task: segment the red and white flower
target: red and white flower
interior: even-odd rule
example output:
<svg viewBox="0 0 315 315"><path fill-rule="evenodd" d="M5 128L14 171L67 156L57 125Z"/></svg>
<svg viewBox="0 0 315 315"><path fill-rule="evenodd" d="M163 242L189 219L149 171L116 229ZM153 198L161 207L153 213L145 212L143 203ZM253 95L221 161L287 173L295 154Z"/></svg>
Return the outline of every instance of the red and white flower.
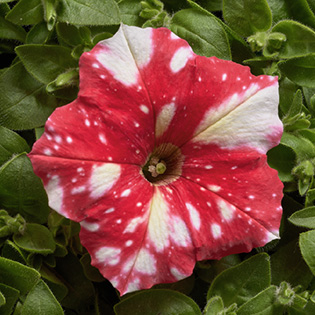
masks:
<svg viewBox="0 0 315 315"><path fill-rule="evenodd" d="M114 37L100 42L89 52L83 54L80 60L80 93L75 101L56 110L47 121L44 133L29 155L36 174L42 178L52 208L66 217L81 223L80 239L92 256L92 263L123 294L135 290L148 288L157 283L174 282L190 275L197 260L217 259L230 254L250 251L254 247L261 246L278 237L281 214L282 185L275 171L268 166L265 153L279 143L282 132L282 125L277 115L278 89L277 79L269 76L253 76L247 67L214 57L208 58L194 54L188 43L166 29L140 28L122 25Z"/></svg>

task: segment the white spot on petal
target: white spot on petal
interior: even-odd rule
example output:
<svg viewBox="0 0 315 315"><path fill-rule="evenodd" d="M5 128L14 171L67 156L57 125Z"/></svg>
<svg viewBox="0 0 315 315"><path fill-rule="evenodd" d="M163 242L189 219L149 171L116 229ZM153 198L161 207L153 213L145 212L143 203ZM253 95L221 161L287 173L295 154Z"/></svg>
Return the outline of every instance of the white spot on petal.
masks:
<svg viewBox="0 0 315 315"><path fill-rule="evenodd" d="M51 150L47 148L45 149L44 149L43 153L48 156L51 156L52 154Z"/></svg>
<svg viewBox="0 0 315 315"><path fill-rule="evenodd" d="M216 225L215 223L211 225L211 229L213 237L216 239L220 237L221 237L221 228L217 223Z"/></svg>
<svg viewBox="0 0 315 315"><path fill-rule="evenodd" d="M141 248L137 256L134 267L137 271L145 274L152 275L156 272L156 262L154 256L147 250L143 248Z"/></svg>
<svg viewBox="0 0 315 315"><path fill-rule="evenodd" d="M115 211L115 208L112 207L108 209L103 213L109 214L107 213L111 213Z"/></svg>
<svg viewBox="0 0 315 315"><path fill-rule="evenodd" d="M55 138L54 138L56 142L60 144L62 142L62 138L60 136L56 135Z"/></svg>
<svg viewBox="0 0 315 315"><path fill-rule="evenodd" d="M227 74L225 72L222 76L222 81L225 81L227 78Z"/></svg>
<svg viewBox="0 0 315 315"><path fill-rule="evenodd" d="M157 137L161 136L168 128L175 114L176 108L175 103L172 102L172 103L164 105L162 109L159 113L157 117L156 122L155 132Z"/></svg>
<svg viewBox="0 0 315 315"><path fill-rule="evenodd" d="M90 121L87 119L85 119L85 124L88 128L91 124Z"/></svg>
<svg viewBox="0 0 315 315"><path fill-rule="evenodd" d="M111 265L115 265L119 262L120 258L121 249L112 247L108 247L104 246L105 247L101 247L95 254L95 256L98 261L98 262L105 263Z"/></svg>
<svg viewBox="0 0 315 315"><path fill-rule="evenodd" d="M131 240L127 240L129 241L126 241L125 245L128 247L130 247L133 243L133 241Z"/></svg>
<svg viewBox="0 0 315 315"><path fill-rule="evenodd" d="M222 217L227 221L229 221L233 218L234 214L235 208L234 206L227 203L223 200L219 200L217 204Z"/></svg>
<svg viewBox="0 0 315 315"><path fill-rule="evenodd" d="M82 227L91 232L96 232L99 228L99 224L95 223L90 223L86 221L81 221L80 223L81 227Z"/></svg>
<svg viewBox="0 0 315 315"><path fill-rule="evenodd" d="M67 143L72 143L73 141L73 139L69 136L68 135L66 139Z"/></svg>
<svg viewBox="0 0 315 315"><path fill-rule="evenodd" d="M59 177L55 175L52 178L45 187L46 192L48 196L49 206L56 211L62 214L63 193L63 188L59 186L60 181Z"/></svg>
<svg viewBox="0 0 315 315"><path fill-rule="evenodd" d="M129 189L124 190L121 194L121 197L128 197L130 194L131 190Z"/></svg>
<svg viewBox="0 0 315 315"><path fill-rule="evenodd" d="M179 71L185 67L188 61L192 56L192 51L190 47L180 47L174 54L171 60L170 65L171 70L175 73Z"/></svg>
<svg viewBox="0 0 315 315"><path fill-rule="evenodd" d="M84 191L85 191L85 186L78 186L80 187L75 187L71 190L71 194L78 194Z"/></svg>
<svg viewBox="0 0 315 315"><path fill-rule="evenodd" d="M210 165L207 165L206 164L205 169L212 169L214 167Z"/></svg>
<svg viewBox="0 0 315 315"><path fill-rule="evenodd" d="M170 270L171 274L178 280L180 280L186 277L188 276L180 272L177 268L173 267L171 267Z"/></svg>
<svg viewBox="0 0 315 315"><path fill-rule="evenodd" d="M221 189L221 187L216 185L211 185L207 186L210 191L215 192L219 192Z"/></svg>
<svg viewBox="0 0 315 315"><path fill-rule="evenodd" d="M139 106L141 111L146 114L150 113L149 112L149 108L148 107L144 105L141 105Z"/></svg>
<svg viewBox="0 0 315 315"><path fill-rule="evenodd" d="M190 220L194 228L198 230L200 229L201 222L200 218L200 214L199 213L195 207L189 203L186 203L185 205L189 212L190 218Z"/></svg>
<svg viewBox="0 0 315 315"><path fill-rule="evenodd" d="M92 175L91 173L90 183L91 197L96 198L98 198L102 196L112 188L113 186L117 181L120 176L120 172L121 170L119 165L110 163L106 163L100 166L93 166Z"/></svg>
<svg viewBox="0 0 315 315"><path fill-rule="evenodd" d="M107 141L105 137L101 132L99 135L99 140L102 142L100 143L107 144Z"/></svg>
<svg viewBox="0 0 315 315"><path fill-rule="evenodd" d="M138 226L139 225L144 222L145 219L142 217L136 217L132 219L131 219L129 223L126 227L124 231L122 232L125 233L131 233L135 232L135 231Z"/></svg>
<svg viewBox="0 0 315 315"><path fill-rule="evenodd" d="M171 225L173 229L172 233L170 235L173 240L177 245L181 246L186 247L191 241L190 235L187 227L184 221L179 217L176 216L172 218L172 222Z"/></svg>

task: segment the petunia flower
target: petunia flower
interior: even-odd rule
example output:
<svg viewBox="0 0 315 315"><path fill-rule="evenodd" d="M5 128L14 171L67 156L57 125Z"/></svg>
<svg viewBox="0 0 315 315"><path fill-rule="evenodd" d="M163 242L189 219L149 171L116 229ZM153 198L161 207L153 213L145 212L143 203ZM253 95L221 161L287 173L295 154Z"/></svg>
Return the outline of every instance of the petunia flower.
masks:
<svg viewBox="0 0 315 315"><path fill-rule="evenodd" d="M119 31L111 38L98 43L91 51L83 54L80 60L80 90L77 100L56 110L47 121L44 134L35 144L29 156L36 174L41 177L49 198L49 206L64 216L81 223L80 240L90 254L94 265L123 294L136 290L148 288L155 284L174 282L191 275L196 261L221 258L231 254L250 251L278 237L281 214L282 185L275 171L267 165L266 152L279 143L283 127L277 115L278 93L277 78L264 75L256 76L251 74L248 67L214 57L208 58L196 55L187 43L165 28L153 29L121 25Z"/></svg>

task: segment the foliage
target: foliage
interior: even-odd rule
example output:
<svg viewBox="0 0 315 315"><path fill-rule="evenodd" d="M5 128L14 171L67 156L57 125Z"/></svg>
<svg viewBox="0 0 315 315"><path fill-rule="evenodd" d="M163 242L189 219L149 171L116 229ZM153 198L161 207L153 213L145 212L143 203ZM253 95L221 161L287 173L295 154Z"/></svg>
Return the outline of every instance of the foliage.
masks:
<svg viewBox="0 0 315 315"><path fill-rule="evenodd" d="M315 203L315 52L315 0L195 0L180 1L174 0L18 0L0 0L0 46L1 60L11 60L0 71L0 314L17 314L141 314L311 314L315 314ZM66 219L49 209L47 198L41 182L34 174L26 154L36 139L41 135L43 125L54 109L75 99L78 89L78 61L81 54L89 50L99 41L113 35L121 23L143 27L168 27L179 36L187 40L197 54L228 59L250 66L253 74L279 75L280 93L279 115L284 125L284 133L280 145L268 152L269 165L278 170L280 179L284 182L283 217L280 241L271 243L248 254L233 255L217 261L206 261L197 263L193 276L173 284L158 285L149 290L129 294L120 298L112 286L90 264L90 258L78 239L79 225Z"/></svg>

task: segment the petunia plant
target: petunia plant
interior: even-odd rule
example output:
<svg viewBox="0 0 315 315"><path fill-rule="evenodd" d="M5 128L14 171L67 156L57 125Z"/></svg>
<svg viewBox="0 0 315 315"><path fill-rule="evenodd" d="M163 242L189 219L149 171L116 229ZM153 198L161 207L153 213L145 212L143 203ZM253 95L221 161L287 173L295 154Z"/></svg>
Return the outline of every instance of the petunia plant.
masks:
<svg viewBox="0 0 315 315"><path fill-rule="evenodd" d="M0 314L7 314L183 314L315 314L314 286L315 148L314 123L315 101L315 3L311 0L217 0L213 1L107 0L0 0L0 46L2 66L0 76Z"/></svg>

